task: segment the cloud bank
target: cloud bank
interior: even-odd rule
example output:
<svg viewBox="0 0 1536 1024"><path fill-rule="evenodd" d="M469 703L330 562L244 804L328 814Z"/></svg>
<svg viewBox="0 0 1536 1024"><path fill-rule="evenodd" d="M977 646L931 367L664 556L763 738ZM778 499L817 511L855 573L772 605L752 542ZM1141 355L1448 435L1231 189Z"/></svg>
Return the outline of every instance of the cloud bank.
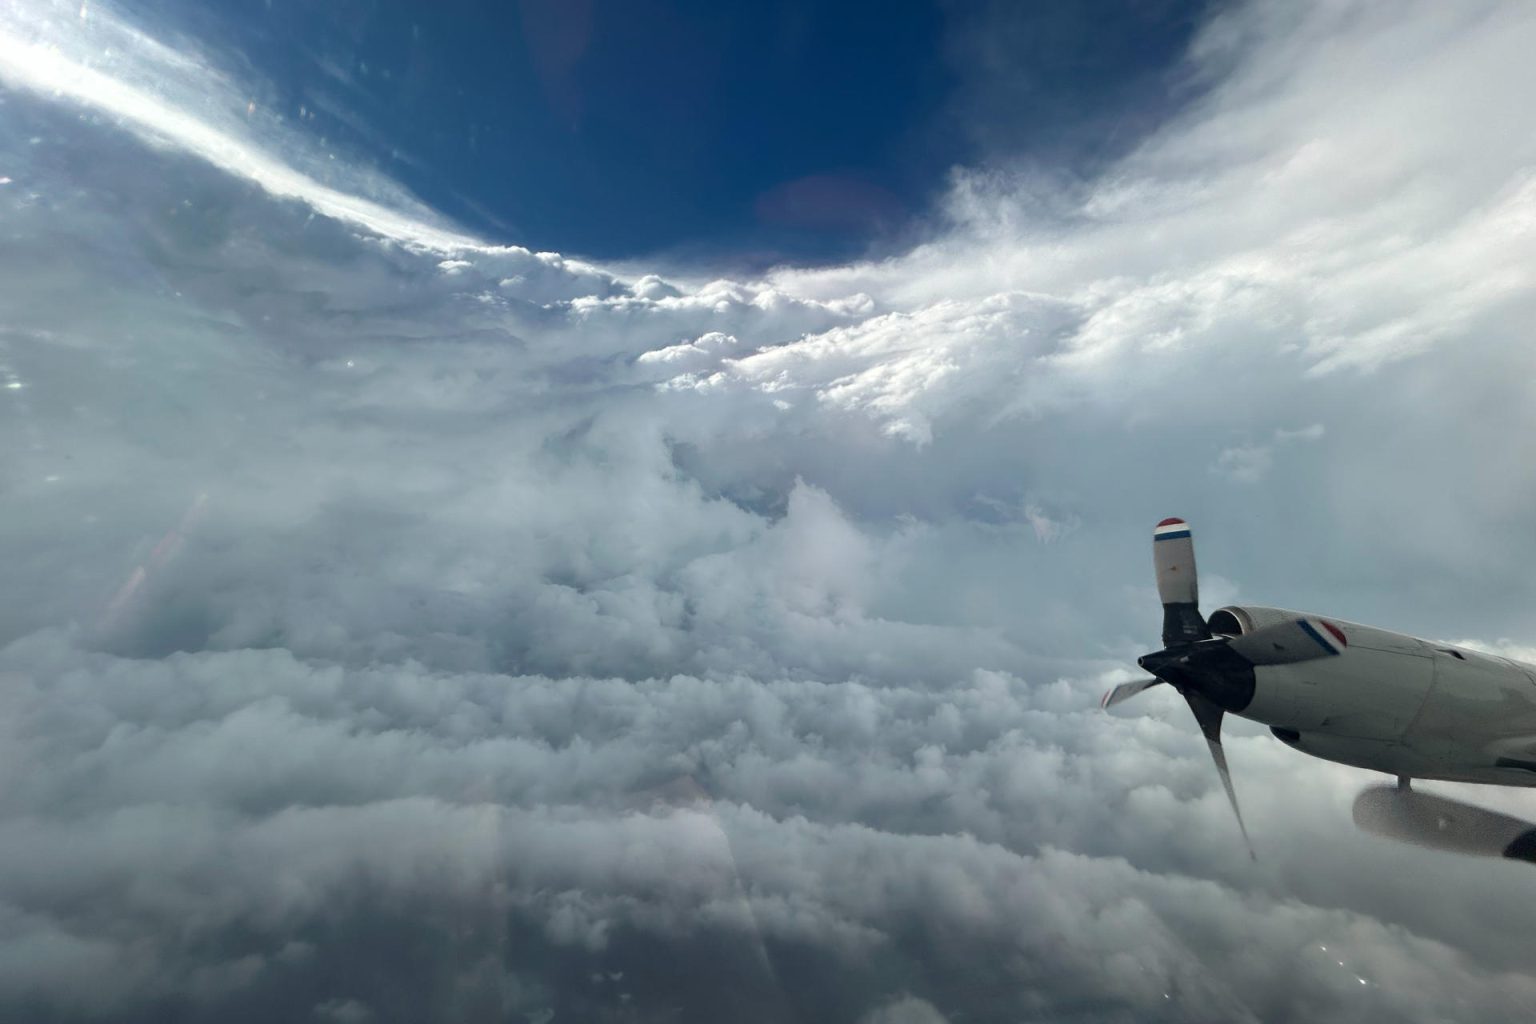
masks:
<svg viewBox="0 0 1536 1024"><path fill-rule="evenodd" d="M1247 862L1195 731L1167 700L1099 716L1095 699L1157 635L1147 526L1177 512L1200 530L1208 604L1260 599L1441 636L1532 637L1528 381L1535 153L1521 123L1536 25L1521 5L1330 4L1224 10L1202 30L1188 60L1210 87L1103 177L1078 183L996 168L958 172L943 231L900 258L736 280L675 266L630 273L474 239L271 120L186 44L164 45L102 10L30 5L0 22L4 322L0 324L0 554L0 759L0 1007L27 1020L567 1020L1524 1020L1535 993L1524 865L1466 862L1354 833L1347 808L1364 774L1303 759L1254 727L1234 727L1229 752L1261 861ZM1469 799L1529 816L1520 794L1471 792Z"/></svg>

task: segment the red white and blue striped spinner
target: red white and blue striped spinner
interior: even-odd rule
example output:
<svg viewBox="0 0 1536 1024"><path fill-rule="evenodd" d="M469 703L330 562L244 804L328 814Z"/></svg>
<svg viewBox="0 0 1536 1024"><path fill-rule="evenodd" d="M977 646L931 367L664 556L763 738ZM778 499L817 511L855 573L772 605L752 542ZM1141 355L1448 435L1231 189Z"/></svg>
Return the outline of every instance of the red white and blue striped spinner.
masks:
<svg viewBox="0 0 1536 1024"><path fill-rule="evenodd" d="M1187 523L1179 518L1171 517L1160 521L1154 531L1154 541L1157 542L1191 537L1191 532Z"/></svg>

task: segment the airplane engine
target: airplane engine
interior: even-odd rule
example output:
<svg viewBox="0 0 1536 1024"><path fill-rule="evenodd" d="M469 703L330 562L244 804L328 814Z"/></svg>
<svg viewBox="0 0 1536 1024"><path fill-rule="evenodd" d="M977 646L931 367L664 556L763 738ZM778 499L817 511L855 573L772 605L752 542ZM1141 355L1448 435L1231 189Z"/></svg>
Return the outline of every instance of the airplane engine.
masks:
<svg viewBox="0 0 1536 1024"><path fill-rule="evenodd" d="M1101 705L1106 711L1159 686L1172 689L1185 701L1204 739L1242 834L1247 839L1222 740L1224 717L1230 713L1269 726L1275 736L1293 748L1324 759L1397 776L1536 787L1536 667L1458 646L1321 616L1265 606L1226 606L1205 617L1200 610L1193 532L1186 520L1169 516L1153 529L1153 568L1163 613L1162 646L1135 659L1145 676L1120 682L1104 694ZM1428 802L1368 795L1356 809L1364 824L1396 833L1453 819ZM1536 828L1521 833L1518 848L1493 844L1504 855L1536 860Z"/></svg>
<svg viewBox="0 0 1536 1024"><path fill-rule="evenodd" d="M1330 736L1389 742L1399 739L1423 703L1433 681L1433 649L1413 637L1348 622L1311 616L1295 611L1259 606L1230 606L1216 610L1208 619L1212 635L1232 637L1234 649L1241 649L1245 638L1263 629L1268 650L1253 653L1268 656L1256 666L1253 700L1245 707L1233 712L1271 726L1281 738L1294 743L1293 734L1325 729ZM1288 622L1296 626L1285 651L1267 640Z"/></svg>

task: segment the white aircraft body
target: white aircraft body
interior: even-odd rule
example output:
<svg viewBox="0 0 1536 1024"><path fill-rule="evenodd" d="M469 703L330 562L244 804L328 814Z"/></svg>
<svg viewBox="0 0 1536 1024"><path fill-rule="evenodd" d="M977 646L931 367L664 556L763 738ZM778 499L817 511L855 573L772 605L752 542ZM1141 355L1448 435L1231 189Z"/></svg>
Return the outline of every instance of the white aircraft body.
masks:
<svg viewBox="0 0 1536 1024"><path fill-rule="evenodd" d="M1159 593L1164 606L1163 649L1137 660L1154 677L1122 684L1104 696L1105 709L1153 686L1167 682L1185 698L1206 738L1240 827L1242 821L1220 740L1222 719L1227 712L1267 725L1276 737L1305 753L1336 762L1395 775L1404 791L1413 778L1515 786L1536 786L1536 666L1333 618L1261 606L1226 606L1204 619L1198 609L1198 590L1191 530L1185 521L1173 517L1158 524L1154 534L1154 556Z"/></svg>

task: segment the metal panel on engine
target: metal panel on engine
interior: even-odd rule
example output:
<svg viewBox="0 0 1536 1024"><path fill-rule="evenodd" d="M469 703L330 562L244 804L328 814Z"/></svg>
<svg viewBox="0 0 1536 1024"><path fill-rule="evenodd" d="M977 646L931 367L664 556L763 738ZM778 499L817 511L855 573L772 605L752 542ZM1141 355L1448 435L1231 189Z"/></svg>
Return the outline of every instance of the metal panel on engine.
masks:
<svg viewBox="0 0 1536 1024"><path fill-rule="evenodd" d="M1278 721L1283 716L1286 725L1299 731L1323 730L1333 736L1386 741L1397 741L1414 720L1431 689L1433 676L1431 659L1418 654L1352 645L1342 656L1289 665L1256 668L1255 710L1273 716L1265 720Z"/></svg>
<svg viewBox="0 0 1536 1024"><path fill-rule="evenodd" d="M1243 633L1304 618L1320 618L1340 628L1344 633L1350 648L1365 648L1428 658L1431 653L1431 645L1414 637L1336 618L1274 607L1245 605L1224 607L1211 615L1213 621L1223 612L1231 614L1242 626Z"/></svg>
<svg viewBox="0 0 1536 1024"><path fill-rule="evenodd" d="M1536 700L1529 677L1520 667L1502 659L1461 648L1443 646L1434 648L1435 686L1405 741L1425 755L1462 768L1481 763L1492 769L1499 758L1510 759L1510 752L1522 750L1536 734ZM1514 775L1536 779L1536 773L1515 764L1507 767Z"/></svg>

